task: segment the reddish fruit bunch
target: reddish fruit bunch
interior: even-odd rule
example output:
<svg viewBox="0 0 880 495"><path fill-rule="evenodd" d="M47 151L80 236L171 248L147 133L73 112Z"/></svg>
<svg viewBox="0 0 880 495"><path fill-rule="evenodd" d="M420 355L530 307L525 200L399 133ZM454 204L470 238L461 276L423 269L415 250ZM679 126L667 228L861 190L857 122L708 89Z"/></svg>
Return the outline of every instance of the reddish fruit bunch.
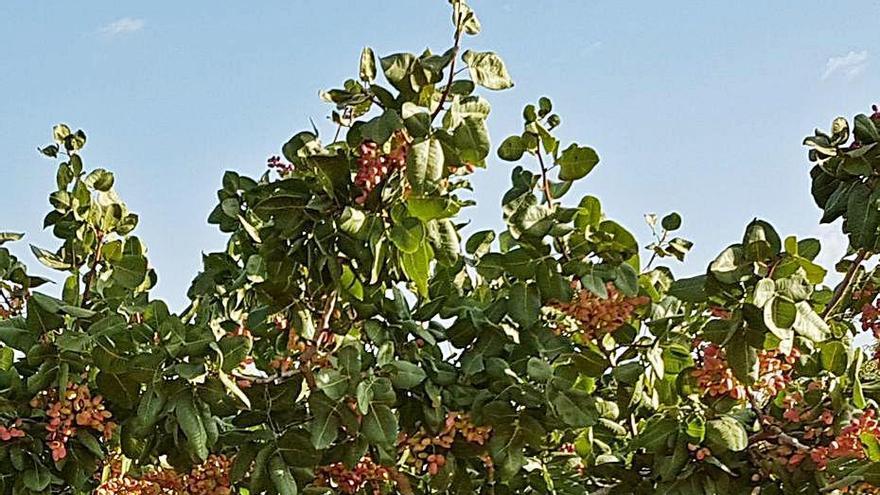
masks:
<svg viewBox="0 0 880 495"><path fill-rule="evenodd" d="M6 442L16 438L20 438L25 436L25 432L20 429L23 423L21 419L17 419L14 423L14 425L9 427L0 425L0 441Z"/></svg>
<svg viewBox="0 0 880 495"><path fill-rule="evenodd" d="M398 449L406 458L406 463L412 466L419 472L427 471L430 475L436 475L446 463L446 454L458 437L469 443L480 445L485 445L491 433L491 426L475 426L467 414L456 412L449 412L446 417L443 430L436 435L431 435L422 427L418 432L411 436L401 433L398 439Z"/></svg>
<svg viewBox="0 0 880 495"><path fill-rule="evenodd" d="M852 419L849 425L841 429L840 433L826 446L815 447L811 453L811 457L819 470L824 469L827 464L828 459L843 458L857 459L861 460L867 458L861 438L864 434L880 439L880 426L876 417L876 411L872 409L867 409L857 418Z"/></svg>
<svg viewBox="0 0 880 495"><path fill-rule="evenodd" d="M577 321L581 337L586 340L601 338L604 334L611 333L630 321L636 309L650 302L649 298L644 296L632 297L626 297L610 282L606 284L607 297L603 298L586 289L581 288L580 283L576 282L571 285L576 291L574 296L570 302L559 303L554 306Z"/></svg>
<svg viewBox="0 0 880 495"><path fill-rule="evenodd" d="M863 331L871 331L875 338L875 339L880 340L880 300L875 299L871 302L864 304L861 311L860 318ZM874 353L874 360L880 360L880 346L876 346ZM857 298L854 293L854 298Z"/></svg>
<svg viewBox="0 0 880 495"><path fill-rule="evenodd" d="M769 397L775 396L780 390L784 389L791 380L791 373L794 365L800 357L799 349L793 348L789 354L783 354L778 349L768 350L762 350L758 352L759 368L759 378L752 387L757 391L762 391Z"/></svg>
<svg viewBox="0 0 880 495"><path fill-rule="evenodd" d="M293 172L294 168L292 164L285 162L278 156L271 156L267 161L267 166L271 169L276 170L280 176L284 176L289 174L289 173Z"/></svg>
<svg viewBox="0 0 880 495"><path fill-rule="evenodd" d="M4 320L21 315L25 304L25 298L23 297L16 291L8 295L3 292L3 297L0 301L0 320Z"/></svg>
<svg viewBox="0 0 880 495"><path fill-rule="evenodd" d="M120 460L115 458L110 465L111 478L101 484L95 492L95 495L126 495L130 494L145 495L230 495L232 491L229 475L232 463L225 455L211 455L204 463L194 466L188 474L182 476L174 470L169 468L151 468L139 476L134 476L130 474L122 474Z"/></svg>
<svg viewBox="0 0 880 495"><path fill-rule="evenodd" d="M88 386L70 383L63 395L59 397L56 390L45 391L30 401L33 408L43 408L48 419L46 440L53 458L56 462L66 457L67 453L66 445L70 438L75 436L78 428L89 428L101 433L105 440L110 439L116 426L114 422L108 420L113 416L105 407L101 395L92 397Z"/></svg>
<svg viewBox="0 0 880 495"><path fill-rule="evenodd" d="M724 349L713 343L703 345L697 344L699 357L697 369L692 372L692 376L696 377L698 385L705 393L712 397L720 397L726 395L736 400L740 400L746 397L746 388L737 380L728 364ZM794 349L788 354L784 354L775 349L758 351L759 376L757 381L753 384L752 389L764 393L770 397L774 396L791 381L791 372L794 364L800 356L799 350Z"/></svg>
<svg viewBox="0 0 880 495"><path fill-rule="evenodd" d="M193 495L230 495L231 491L230 471L232 466L232 461L224 455L210 455L207 460L203 463L193 467L189 474L184 477L185 493Z"/></svg>
<svg viewBox="0 0 880 495"><path fill-rule="evenodd" d="M712 452L708 447L703 447L696 444L688 443L687 446L688 450L693 456L696 460L701 461L711 456Z"/></svg>
<svg viewBox="0 0 880 495"><path fill-rule="evenodd" d="M346 494L355 494L369 485L375 495L381 495L383 487L387 487L392 481L391 471L387 468L377 464L367 455L362 458L353 469L349 469L341 462L317 468L315 485L321 487L333 487Z"/></svg>
<svg viewBox="0 0 880 495"><path fill-rule="evenodd" d="M148 481L134 478L128 475L120 477L112 478L103 483L95 490L94 495L175 495L181 492L173 492L163 491L161 487Z"/></svg>
<svg viewBox="0 0 880 495"><path fill-rule="evenodd" d="M724 349L714 343L710 343L698 348L699 359L697 368L690 373L696 378L698 386L703 390L704 395L715 397L728 396L737 400L745 398L746 394L745 388L735 377L728 364Z"/></svg>
<svg viewBox="0 0 880 495"><path fill-rule="evenodd" d="M401 133L397 133L392 139L392 147L390 152L385 154L375 142L369 141L363 142L359 148L358 169L354 181L355 186L361 190L361 194L355 200L357 204L364 204L370 194L385 178L388 174L396 170L403 170L406 165L408 146L406 139Z"/></svg>

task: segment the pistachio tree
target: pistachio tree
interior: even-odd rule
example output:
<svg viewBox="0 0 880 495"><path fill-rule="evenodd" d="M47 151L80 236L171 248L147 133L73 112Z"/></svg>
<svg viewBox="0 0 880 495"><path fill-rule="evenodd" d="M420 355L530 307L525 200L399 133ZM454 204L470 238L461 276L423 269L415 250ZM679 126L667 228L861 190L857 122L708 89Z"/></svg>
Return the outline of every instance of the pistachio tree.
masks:
<svg viewBox="0 0 880 495"><path fill-rule="evenodd" d="M190 304L177 314L149 293L158 278L135 231L139 220L115 193L113 172L84 165L85 132L60 124L42 153L58 162L56 185L44 223L58 240L55 246L31 247L36 261L57 272L56 285L32 274L3 244L20 240L21 233L0 234L0 488L5 494L343 494L874 493L880 485L880 375L852 339L863 330L880 335L880 274L867 267L880 246L880 114L835 120L830 131L807 137L815 200L824 223L841 219L850 250L836 266L840 282L829 287L826 269L816 263L820 241L780 236L769 223L757 219L698 276L676 279L666 262L682 261L693 244L675 234L683 222L678 213L645 216L653 238L646 246L604 211L598 197L569 198L572 185L588 176L601 160L594 148L555 137L562 120L546 96L523 108L521 132L492 145L487 126L490 93L514 86L500 56L464 47L481 29L474 11L462 0L451 0L453 45L443 52L397 53L379 57L365 47L355 77L323 93L335 129L322 136L316 128L293 134L257 179L226 171L208 221L229 237L224 250L203 255L203 267L187 291ZM488 166L509 168L511 185L500 200L504 229L462 234L473 198L488 201L470 186L469 176Z"/></svg>

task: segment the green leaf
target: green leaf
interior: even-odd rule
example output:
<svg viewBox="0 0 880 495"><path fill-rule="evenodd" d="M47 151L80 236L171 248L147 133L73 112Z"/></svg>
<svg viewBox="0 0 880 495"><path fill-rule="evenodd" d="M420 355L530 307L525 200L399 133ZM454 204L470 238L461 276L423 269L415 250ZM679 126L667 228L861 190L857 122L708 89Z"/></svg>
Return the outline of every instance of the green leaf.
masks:
<svg viewBox="0 0 880 495"><path fill-rule="evenodd" d="M431 130L431 118L429 110L425 107L418 106L410 102L404 102L401 109L401 115L408 132L412 137L419 138L426 136Z"/></svg>
<svg viewBox="0 0 880 495"><path fill-rule="evenodd" d="M112 278L114 282L127 289L135 289L143 283L147 272L147 260L143 256L137 255L124 255L119 261L112 263L113 269Z"/></svg>
<svg viewBox="0 0 880 495"><path fill-rule="evenodd" d="M39 333L26 329L14 327L9 325L9 321L0 322L0 337L0 341L10 348L17 349L24 352L31 348L37 341L39 337Z"/></svg>
<svg viewBox="0 0 880 495"><path fill-rule="evenodd" d="M733 284L739 282L743 277L748 275L748 271L742 260L742 249L738 244L727 248L710 264L709 271L719 282L726 284Z"/></svg>
<svg viewBox="0 0 880 495"><path fill-rule="evenodd" d="M674 231L680 228L682 220L680 215L676 211L665 216L661 221L661 225L665 230L670 231Z"/></svg>
<svg viewBox="0 0 880 495"><path fill-rule="evenodd" d="M729 416L724 416L707 421L706 436L708 441L718 446L734 452L738 452L743 450L747 447L748 441L748 436L746 431L742 424L734 418Z"/></svg>
<svg viewBox="0 0 880 495"><path fill-rule="evenodd" d="M15 355L14 350L10 347L3 347L0 351L0 371L8 371L12 366L14 362Z"/></svg>
<svg viewBox="0 0 880 495"><path fill-rule="evenodd" d="M392 411L387 405L371 405L369 413L363 419L362 432L368 441L375 444L391 444L395 442L397 438L398 430L397 418Z"/></svg>
<svg viewBox="0 0 880 495"><path fill-rule="evenodd" d="M401 389L411 389L415 387L425 380L426 374L424 370L419 366L411 362L402 360L397 360L390 364L391 371L390 376L392 382L395 387Z"/></svg>
<svg viewBox="0 0 880 495"><path fill-rule="evenodd" d="M365 47L361 53L359 71L359 76L362 81L370 83L374 81L377 73L374 51L369 47Z"/></svg>
<svg viewBox="0 0 880 495"><path fill-rule="evenodd" d="M4 232L0 232L0 247L7 242L20 240L24 237L24 233Z"/></svg>
<svg viewBox="0 0 880 495"><path fill-rule="evenodd" d="M596 423L596 417L587 409L576 403L564 392L560 392L553 398L552 403L557 414L563 422L570 426L577 428L590 426Z"/></svg>
<svg viewBox="0 0 880 495"><path fill-rule="evenodd" d="M490 141L485 119L480 117L468 116L462 120L461 124L456 127L453 136L453 142L458 151L459 158L464 161L472 163L480 163L488 155L490 148Z"/></svg>
<svg viewBox="0 0 880 495"><path fill-rule="evenodd" d="M538 321L540 314L541 302L539 294L534 285L527 285L523 282L517 282L511 286L509 296L508 312L509 316L523 328L527 328L534 324Z"/></svg>
<svg viewBox="0 0 880 495"><path fill-rule="evenodd" d="M113 173L101 168L99 168L94 170L86 176L84 182L89 186L96 190L105 192L110 190L114 183L114 178Z"/></svg>
<svg viewBox="0 0 880 495"><path fill-rule="evenodd" d="M705 291L706 279L706 275L700 275L694 277L676 280L671 284L668 294L684 302L699 303L705 301L707 297Z"/></svg>
<svg viewBox="0 0 880 495"><path fill-rule="evenodd" d="M591 172L595 166L599 163L599 157L594 148L577 146L574 142L562 152L556 163L560 166L559 179L565 181L571 181L581 179Z"/></svg>
<svg viewBox="0 0 880 495"><path fill-rule="evenodd" d="M309 398L309 402L313 416L313 419L309 426L311 442L314 447L319 450L325 449L331 445L337 438L340 425L340 420L336 410L337 404L322 393L320 394L314 394Z"/></svg>
<svg viewBox="0 0 880 495"><path fill-rule="evenodd" d="M878 235L878 227L880 227L880 189L873 191L866 184L858 183L849 191L846 214L845 230L849 235L852 246L856 248L874 249Z"/></svg>
<svg viewBox="0 0 880 495"><path fill-rule="evenodd" d="M218 345L221 351L223 358L223 365L222 370L227 373L238 367L247 357L251 351L251 339L242 335L226 335L219 340Z"/></svg>
<svg viewBox="0 0 880 495"><path fill-rule="evenodd" d="M514 85L508 73L504 63L494 52L477 52L470 50L466 50L462 56L462 60L466 63L469 69L471 78L475 83L488 89L495 90L501 90L510 88Z"/></svg>
<svg viewBox="0 0 880 495"><path fill-rule="evenodd" d="M41 263L45 266L52 269L65 271L71 269L72 265L70 263L66 262L60 257L53 253L35 246L31 245L31 251L38 260Z"/></svg>
<svg viewBox="0 0 880 495"><path fill-rule="evenodd" d="M813 309L808 302L802 301L795 304L797 311L797 315L793 327L795 332L815 342L821 342L827 339L830 332L828 325Z"/></svg>
<svg viewBox="0 0 880 495"><path fill-rule="evenodd" d="M328 368L320 371L316 376L317 387L328 396L331 400L339 400L345 395L348 389L350 381L348 376L342 374L339 370Z"/></svg>
<svg viewBox="0 0 880 495"><path fill-rule="evenodd" d="M411 253L401 253L400 259L402 267L408 278L415 283L420 294L426 298L428 295L428 281L430 273L430 263L433 256L433 251L428 243L423 241L415 252Z"/></svg>
<svg viewBox="0 0 880 495"><path fill-rule="evenodd" d="M415 55L408 53L399 53L380 58L380 63L386 78L394 87L403 92L412 92L412 88L409 79L412 72L412 66L416 59Z"/></svg>
<svg viewBox="0 0 880 495"><path fill-rule="evenodd" d="M819 345L820 357L822 368L838 376L842 376L846 373L849 363L849 356L845 345L838 341L829 341Z"/></svg>
<svg viewBox="0 0 880 495"><path fill-rule="evenodd" d="M465 245L466 252L479 257L489 252L491 248L491 244L495 239L496 235L494 231L490 230L483 230L475 233L469 237Z"/></svg>
<svg viewBox="0 0 880 495"><path fill-rule="evenodd" d="M773 325L783 329L791 328L795 321L797 316L797 309L794 303L781 297L775 297L767 304L767 309L769 309L770 321L766 321L766 316L768 312L765 309L765 322L768 326Z"/></svg>
<svg viewBox="0 0 880 495"><path fill-rule="evenodd" d="M461 205L453 198L446 196L410 196L407 200L407 207L410 214L423 222L427 222L434 220L454 217L461 210Z"/></svg>
<svg viewBox="0 0 880 495"><path fill-rule="evenodd" d="M513 162L521 159L526 149L522 142L521 136L514 135L505 139L501 144L497 152L498 156L503 160Z"/></svg>
<svg viewBox="0 0 880 495"><path fill-rule="evenodd" d="M405 253L411 254L416 252L420 247L425 238L425 229L422 223L416 218L408 217L392 226L388 233L389 237L396 247Z"/></svg>
<svg viewBox="0 0 880 495"><path fill-rule="evenodd" d="M36 492L40 492L46 489L50 484L52 477L51 472L41 464L34 460L34 468L28 470L21 474L22 481L25 487Z"/></svg>
<svg viewBox="0 0 880 495"><path fill-rule="evenodd" d="M189 444L193 451L202 461L206 460L209 454L207 446L207 433L201 416L192 395L188 393L185 393L178 398L175 404L175 412L178 424L186 437Z"/></svg>
<svg viewBox="0 0 880 495"><path fill-rule="evenodd" d="M403 127L403 121L395 110L387 109L383 114L372 119L363 124L360 128L360 132L363 138L370 140L381 145L389 140L395 131Z"/></svg>
<svg viewBox="0 0 880 495"><path fill-rule="evenodd" d="M416 194L431 191L436 183L444 176L444 155L441 143L434 136L424 139L418 140L412 144L411 149L407 157L407 177Z"/></svg>
<svg viewBox="0 0 880 495"><path fill-rule="evenodd" d="M633 440L631 446L634 449L644 448L649 451L653 451L666 446L669 437L677 432L679 428L679 423L671 418L663 417L655 417L646 422L644 427L640 428L639 434Z"/></svg>
<svg viewBox="0 0 880 495"><path fill-rule="evenodd" d="M298 491L297 484L281 455L277 455L272 456L269 462L269 477L280 495L297 495Z"/></svg>
<svg viewBox="0 0 880 495"><path fill-rule="evenodd" d="M776 292L776 285L772 278L763 278L757 282L753 298L753 304L759 308L761 308L775 296Z"/></svg>
<svg viewBox="0 0 880 495"><path fill-rule="evenodd" d="M777 337L781 340L790 340L793 336L792 327L797 317L797 310L795 304L780 297L772 297L769 301L765 303L763 310L763 320L766 327Z"/></svg>
<svg viewBox="0 0 880 495"><path fill-rule="evenodd" d="M528 360L527 367L527 372L529 377L537 381L544 382L550 379L553 374L553 368L545 361L537 357L533 357Z"/></svg>
<svg viewBox="0 0 880 495"><path fill-rule="evenodd" d="M737 333L729 341L725 349L729 365L735 377L748 386L755 382L759 375L759 363L756 349L749 345L748 341L743 333Z"/></svg>
<svg viewBox="0 0 880 495"><path fill-rule="evenodd" d="M854 132L856 139L860 141L863 145L873 143L880 142L880 134L873 120L864 114L858 114L854 120Z"/></svg>

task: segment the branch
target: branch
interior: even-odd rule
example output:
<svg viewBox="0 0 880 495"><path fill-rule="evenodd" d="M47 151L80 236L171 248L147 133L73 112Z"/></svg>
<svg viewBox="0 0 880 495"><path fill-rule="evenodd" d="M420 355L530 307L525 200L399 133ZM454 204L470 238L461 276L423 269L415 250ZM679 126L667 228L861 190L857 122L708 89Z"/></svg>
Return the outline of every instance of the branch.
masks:
<svg viewBox="0 0 880 495"><path fill-rule="evenodd" d="M92 286L97 273L98 266L102 258L102 250L104 237L104 233L96 229L96 244L97 246L91 267L89 271L85 276L83 296L82 299L82 307L87 307L91 293Z"/></svg>
<svg viewBox="0 0 880 495"><path fill-rule="evenodd" d="M837 287L831 300L821 315L823 319L825 319L830 316L837 307L850 287L855 274L863 261L871 254L866 249L860 249L857 255L845 276L843 281Z"/></svg>
<svg viewBox="0 0 880 495"><path fill-rule="evenodd" d="M550 183L547 175L547 171L539 145L536 155L540 165L542 178L544 197L545 195L545 200L550 208L552 209L554 205L553 202L553 197L550 190Z"/></svg>
<svg viewBox="0 0 880 495"><path fill-rule="evenodd" d="M437 107L430 116L430 121L432 122L442 110L444 103L450 94L454 76L455 76L455 65L461 41L462 30L463 12L459 11L456 21L456 29L454 39L453 51L449 71L449 75L447 83Z"/></svg>

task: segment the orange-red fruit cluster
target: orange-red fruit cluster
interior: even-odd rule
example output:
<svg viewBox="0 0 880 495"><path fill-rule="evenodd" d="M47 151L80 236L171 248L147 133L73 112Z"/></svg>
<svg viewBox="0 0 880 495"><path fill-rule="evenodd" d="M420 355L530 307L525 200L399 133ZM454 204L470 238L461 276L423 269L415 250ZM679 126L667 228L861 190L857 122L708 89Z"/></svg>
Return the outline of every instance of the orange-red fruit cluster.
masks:
<svg viewBox="0 0 880 495"><path fill-rule="evenodd" d="M704 344L700 350L701 358L697 367L692 373L703 392L711 397L720 397L726 395L736 400L740 400L746 398L746 388L737 380L728 364L724 349L714 343ZM800 354L798 350L794 349L788 354L783 354L775 350L763 350L758 353L759 369L759 377L753 386L753 390L765 392L769 396L775 395L791 381L791 371Z"/></svg>
<svg viewBox="0 0 880 495"><path fill-rule="evenodd" d="M231 460L224 455L211 455L205 462L192 468L189 474L185 477L184 482L186 489L186 493L194 495L229 495L231 491L230 471L232 466Z"/></svg>
<svg viewBox="0 0 880 495"><path fill-rule="evenodd" d="M0 305L0 320L4 320L21 315L24 308L25 300L24 298L17 294L14 293L4 297Z"/></svg>
<svg viewBox="0 0 880 495"><path fill-rule="evenodd" d="M175 495L181 492L169 491L165 491L158 485L145 480L139 479L127 475L125 476L110 479L103 483L95 490L94 495Z"/></svg>
<svg viewBox="0 0 880 495"><path fill-rule="evenodd" d="M769 396L774 396L788 384L791 380L791 371L797 361L800 357L799 349L793 348L790 353L786 355L781 353L777 349L759 351L758 355L759 365L759 377L753 386L754 389L765 392Z"/></svg>
<svg viewBox="0 0 880 495"><path fill-rule="evenodd" d="M225 455L211 455L204 463L194 466L188 474L182 476L172 469L159 468L150 470L137 477L128 474L122 475L118 466L111 465L111 472L115 475L95 489L95 495L203 495L230 495L232 491L229 475L232 463Z"/></svg>
<svg viewBox="0 0 880 495"><path fill-rule="evenodd" d="M837 436L826 446L815 447L810 455L819 470L824 469L827 464L828 459L841 458L865 459L866 455L860 436L866 434L880 438L880 426L876 417L875 409L867 409L857 418L852 419L849 425L843 428Z"/></svg>
<svg viewBox="0 0 880 495"><path fill-rule="evenodd" d="M876 339L880 340L880 300L875 300L875 301L867 303L862 307L860 318L863 331L871 331ZM876 346L874 353L874 360L880 360L880 346Z"/></svg>
<svg viewBox="0 0 880 495"><path fill-rule="evenodd" d="M110 438L116 426L110 419L113 415L106 409L101 395L92 397L88 386L70 383L60 398L57 390L45 391L31 401L31 407L44 407L48 418L46 442L56 462L66 457L67 453L67 443L71 437L75 436L78 428L89 428L101 433L105 440Z"/></svg>
<svg viewBox="0 0 880 495"><path fill-rule="evenodd" d="M356 203L361 204L365 203L369 195L384 179L390 173L395 170L405 169L408 146L405 139L399 135L395 135L393 142L393 146L390 152L385 155L377 143L370 141L363 142L359 148L358 169L353 183L361 190L361 195L355 199Z"/></svg>
<svg viewBox="0 0 880 495"><path fill-rule="evenodd" d="M19 429L22 425L22 421L19 419L14 422L14 425L9 427L0 425L0 441L9 441L16 438L20 438L25 436L25 432Z"/></svg>
<svg viewBox="0 0 880 495"><path fill-rule="evenodd" d="M598 338L617 329L628 322L637 308L650 302L646 296L626 297L610 282L606 284L607 298L600 297L589 290L580 288L580 283L576 282L571 285L576 291L574 297L570 302L559 303L555 306L571 317L577 320L581 336L586 339Z"/></svg>
<svg viewBox="0 0 880 495"><path fill-rule="evenodd" d="M423 428L410 437L402 432L398 439L398 450L402 453L409 451L406 462L420 472L425 471L435 476L446 463L446 454L458 437L469 443L484 445L488 440L491 430L490 426L475 426L467 414L458 412L449 412L446 417L443 430L436 435L431 435Z"/></svg>
<svg viewBox="0 0 880 495"><path fill-rule="evenodd" d="M333 487L346 494L355 494L369 485L375 495L380 495L383 487L388 485L392 481L391 471L387 468L377 464L367 455L362 458L353 469L348 469L345 464L340 462L318 468L316 475L315 485L323 487Z"/></svg>
<svg viewBox="0 0 880 495"><path fill-rule="evenodd" d="M701 359L697 368L690 373L696 378L698 386L702 389L704 394L714 397L728 396L737 400L744 398L746 393L745 388L735 377L728 365L724 350L716 344L711 343L704 346L701 350Z"/></svg>

